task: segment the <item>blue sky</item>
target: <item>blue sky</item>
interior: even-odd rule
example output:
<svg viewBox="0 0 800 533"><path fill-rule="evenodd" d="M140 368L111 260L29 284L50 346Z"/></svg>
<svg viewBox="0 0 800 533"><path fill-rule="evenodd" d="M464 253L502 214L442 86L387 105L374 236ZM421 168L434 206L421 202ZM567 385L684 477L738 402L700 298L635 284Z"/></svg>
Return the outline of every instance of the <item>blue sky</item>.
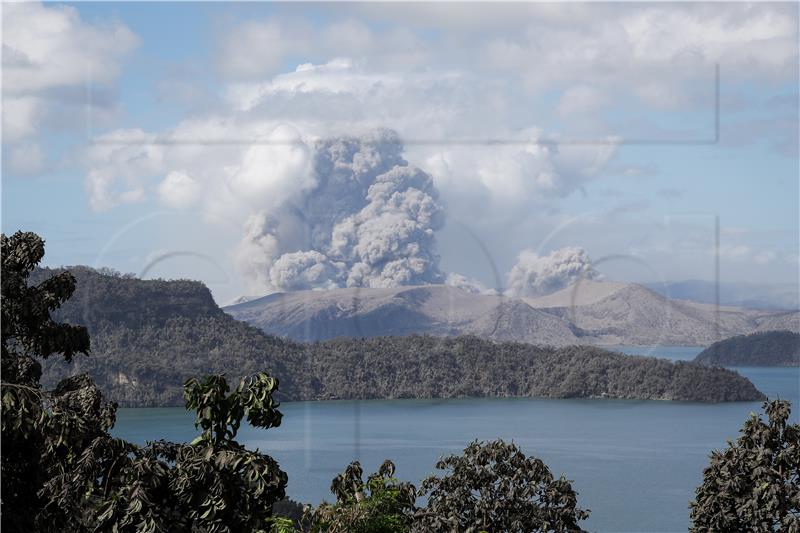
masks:
<svg viewBox="0 0 800 533"><path fill-rule="evenodd" d="M290 201L320 202L309 162L318 139L391 128L406 142L404 158L430 175L445 223L433 227L439 269L493 288L512 269L524 249L543 257L562 247L582 247L608 277L634 281L713 279L715 221L719 219L721 273L724 280L798 282L798 13L796 4L421 4L117 3L4 5L2 226L4 232L35 230L47 239L49 265L87 264L154 276L199 278L207 282L222 303L242 294L283 289L251 268L270 269L282 255L310 251L306 245L281 236L273 250L246 241L254 216L281 217ZM304 150L258 146L277 131L291 131ZM715 143L714 71L719 66L720 136ZM507 139L509 144L480 145L480 139ZM348 261L321 250L325 262ZM339 283L325 277L318 286Z"/></svg>

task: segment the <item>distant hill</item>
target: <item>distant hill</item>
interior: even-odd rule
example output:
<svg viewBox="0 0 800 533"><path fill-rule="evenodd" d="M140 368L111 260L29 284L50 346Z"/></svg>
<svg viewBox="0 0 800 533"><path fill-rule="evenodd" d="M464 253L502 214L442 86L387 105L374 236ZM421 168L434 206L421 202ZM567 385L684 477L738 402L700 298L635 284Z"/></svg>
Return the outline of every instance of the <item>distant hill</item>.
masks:
<svg viewBox="0 0 800 533"><path fill-rule="evenodd" d="M572 324L576 333L583 342L605 345L646 345L650 344L673 345L704 345L724 337L758 331L765 322L780 317L781 322L792 320L783 312L744 309L668 299L640 285L590 281L584 281L576 287L571 287L537 300L527 300L529 304L538 306L560 302L560 306L549 307L540 309L560 317Z"/></svg>
<svg viewBox="0 0 800 533"><path fill-rule="evenodd" d="M800 334L789 331L769 331L734 337L714 343L698 355L695 360L704 364L734 366L800 366Z"/></svg>
<svg viewBox="0 0 800 533"><path fill-rule="evenodd" d="M522 301L495 295L472 294L447 285L429 285L392 288L352 288L321 291L301 291L273 294L257 299L223 308L227 313L260 328L267 333L304 341L326 340L341 337L367 337L424 334L447 336L469 334L496 340L512 340L553 345L576 344L578 340L569 323L561 318L534 308Z"/></svg>
<svg viewBox="0 0 800 533"><path fill-rule="evenodd" d="M592 347L549 348L509 342L495 342L473 336L442 337L422 336L338 339L324 342L300 343L268 335L218 309L205 285L190 281L148 281L102 273L83 267L70 267L79 282L75 295L56 314L58 319L88 326L92 339L92 355L77 358L71 366L53 357L43 363L43 383L51 385L68 373L88 372L110 398L129 406L182 405L181 386L188 377L214 372L233 378L265 369L278 377L283 400L305 400L343 398L443 398L467 396L535 396L561 398L589 398L594 397L710 401L758 400L764 396L745 378L733 372L692 363L676 363L650 358L632 357ZM511 318L486 314L496 324L514 320L511 308ZM54 270L37 270L34 281L53 275ZM426 299L425 293L411 292L406 299ZM542 320L561 322L557 318L547 315Z"/></svg>
<svg viewBox="0 0 800 533"><path fill-rule="evenodd" d="M768 331L783 330L796 332L800 332L800 311L787 311L787 312L771 314L760 319L758 323L757 331Z"/></svg>
<svg viewBox="0 0 800 533"><path fill-rule="evenodd" d="M291 381L296 369L302 366L301 351L294 349L295 344L262 333L258 330L225 314L215 303L209 290L201 282L180 280L176 281L142 280L124 276L103 274L86 267L68 267L78 280L76 293L54 315L60 320L87 326L91 337L91 356L77 358L68 366L54 357L43 362L43 382L52 386L66 373L88 372L103 390L122 405L182 405L182 383L190 377L215 372L238 376L265 370L282 377L281 389L299 396L307 395L302 385ZM39 281L59 270L39 269L34 273L33 282Z"/></svg>
<svg viewBox="0 0 800 533"><path fill-rule="evenodd" d="M472 294L453 287L438 285L384 289L343 289L279 293L224 308L226 312L261 329L267 333L302 341L323 340L344 336L364 337L394 335L426 334L447 336L469 334L492 339L562 346L577 344L612 345L628 344L637 345L667 344L672 345L706 345L722 337L758 331L768 321L792 322L792 317L780 312L724 307L717 309L710 305L668 299L640 285L586 280L577 285L540 298L512 299L504 296Z"/></svg>
<svg viewBox="0 0 800 533"><path fill-rule="evenodd" d="M696 280L658 282L643 284L648 288L666 297L702 303L712 304L716 302L717 290L719 290L719 303L723 305L759 309L796 310L800 309L800 287L795 283L758 283L736 282L721 282L717 285L714 281Z"/></svg>
<svg viewBox="0 0 800 533"><path fill-rule="evenodd" d="M573 346L561 348L539 347L528 344L506 342L498 343L472 336L448 337L411 336L407 337L381 337L361 340L339 339L310 345L312 373L322 386L318 393L323 398L432 398L500 396L520 396L562 398L608 398L699 401L708 402L756 400L764 397L747 379L733 372L686 362L673 362L661 359L629 356L590 346ZM702 369L718 371L708 374Z"/></svg>

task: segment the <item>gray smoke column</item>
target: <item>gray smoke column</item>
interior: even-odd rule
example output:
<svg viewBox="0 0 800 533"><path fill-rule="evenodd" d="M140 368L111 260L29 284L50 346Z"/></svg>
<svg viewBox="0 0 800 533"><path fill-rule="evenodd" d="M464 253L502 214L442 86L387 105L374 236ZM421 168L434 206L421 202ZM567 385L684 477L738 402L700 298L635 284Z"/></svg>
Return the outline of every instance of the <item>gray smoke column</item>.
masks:
<svg viewBox="0 0 800 533"><path fill-rule="evenodd" d="M412 284L441 283L444 279L435 250L435 233L444 225L443 209L430 175L408 164L402 157L403 146L395 132L380 129L362 138L345 137L319 141L314 145L311 175L296 178L314 186L293 189L287 196L291 199L249 217L238 252L239 265L251 291L255 293L338 287L389 287Z"/></svg>
<svg viewBox="0 0 800 533"><path fill-rule="evenodd" d="M547 255L541 256L530 250L524 250L519 254L517 262L512 268L508 275L508 287L505 294L512 297L534 297L549 294L564 288L580 279L600 279L600 275L592 266L589 256L583 248L573 247L565 247L554 251Z"/></svg>

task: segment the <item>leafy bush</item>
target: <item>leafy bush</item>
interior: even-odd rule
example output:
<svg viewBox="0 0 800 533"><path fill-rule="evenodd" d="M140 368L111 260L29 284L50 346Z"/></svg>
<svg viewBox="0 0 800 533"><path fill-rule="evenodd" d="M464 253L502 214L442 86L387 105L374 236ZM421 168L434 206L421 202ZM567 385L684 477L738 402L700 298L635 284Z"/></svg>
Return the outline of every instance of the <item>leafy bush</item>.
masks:
<svg viewBox="0 0 800 533"><path fill-rule="evenodd" d="M737 440L729 443L725 451L712 451L710 464L704 471L703 483L697 488L695 501L690 504L692 525L690 531L698 533L706 533L726 531L747 531L755 533L771 533L776 531L800 533L800 425L787 423L790 413L790 404L786 401L775 400L763 403L768 419L766 423L755 413L746 421Z"/></svg>
<svg viewBox="0 0 800 533"><path fill-rule="evenodd" d="M394 477L395 465L387 460L381 466L378 472L369 476L365 484L362 478L363 472L358 461L351 463L342 474L338 475L332 482L331 491L336 497L336 504L323 503L314 510L309 512L307 518L313 532L336 533L402 533L410 530L416 497L416 490L412 484L397 481Z"/></svg>
<svg viewBox="0 0 800 533"><path fill-rule="evenodd" d="M490 533L563 532L582 531L577 522L587 519L590 511L578 508L576 492L564 477L554 478L547 466L538 458L525 456L513 443L498 440L485 443L474 441L464 451L463 455L452 455L437 462L436 468L447 472L440 477L432 476L423 481L419 492L428 495L428 504L419 514L413 531L422 532L448 532L453 531L472 532L485 531Z"/></svg>

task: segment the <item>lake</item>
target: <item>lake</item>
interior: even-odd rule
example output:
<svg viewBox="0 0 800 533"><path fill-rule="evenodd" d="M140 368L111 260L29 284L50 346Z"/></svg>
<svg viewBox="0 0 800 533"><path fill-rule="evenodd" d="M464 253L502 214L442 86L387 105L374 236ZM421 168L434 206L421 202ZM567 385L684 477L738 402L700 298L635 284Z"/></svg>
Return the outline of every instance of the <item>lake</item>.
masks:
<svg viewBox="0 0 800 533"><path fill-rule="evenodd" d="M415 483L433 472L433 466L439 455L460 452L470 440L502 438L516 442L524 452L542 458L556 476L562 473L574 482L581 506L592 511L584 527L592 531L685 532L688 526L688 507L712 449L726 446L726 440L734 438L750 412L760 412L760 403L708 403L618 400L560 400L519 398L515 399L482 399L298 402L282 404L283 420L282 427L260 431L243 425L237 440L274 456L289 476L288 495L298 501L316 503L333 497L327 492L332 478L354 459L360 460L367 473L373 472L388 457L397 464L396 476ZM114 434L138 443L161 438L174 441L189 441L197 435L191 414L180 408L120 409ZM794 422L800 421L800 368L736 368L771 398L779 397L792 401ZM686 360L695 358L701 347L616 347L622 352Z"/></svg>

